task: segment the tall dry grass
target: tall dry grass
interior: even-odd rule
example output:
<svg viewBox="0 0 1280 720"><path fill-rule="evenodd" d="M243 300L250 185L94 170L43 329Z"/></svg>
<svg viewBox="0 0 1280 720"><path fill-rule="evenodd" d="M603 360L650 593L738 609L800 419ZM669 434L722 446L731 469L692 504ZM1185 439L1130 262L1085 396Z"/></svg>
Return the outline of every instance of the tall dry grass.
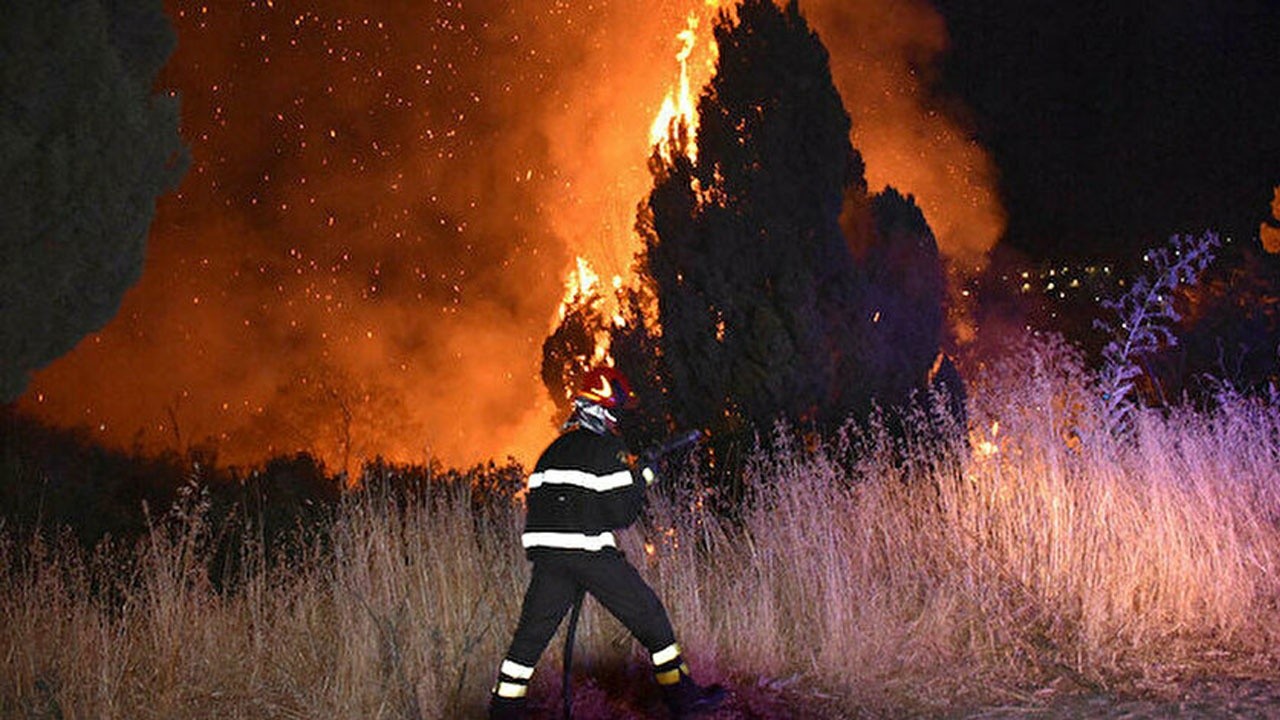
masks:
<svg viewBox="0 0 1280 720"><path fill-rule="evenodd" d="M1049 344L1024 349L975 372L971 402L972 444L899 443L871 429L816 448L780 438L773 456L757 458L747 473L751 496L738 523L726 523L701 509L702 488L686 477L673 497L656 499L642 528L624 535L624 549L663 595L699 677L790 683L891 714L941 712L956 705L1008 700L1059 677L1086 686L1122 686L1245 669L1275 646L1280 617L1280 408L1237 400L1212 413L1142 413L1130 439L1094 436L1088 381L1075 358ZM198 494L161 520L127 563L105 550L94 555L5 539L0 549L0 716L53 718L450 718L479 716L515 619L528 571L518 546L519 508L476 514L465 496L447 496L401 509L387 499L365 493L345 504L328 543L314 543L284 563L268 563L263 549L247 542L235 591L216 591L205 569L216 528L204 527ZM618 624L590 603L579 630L578 663L589 671L647 660ZM535 676L534 695L554 695L561 649L556 641Z"/></svg>
<svg viewBox="0 0 1280 720"><path fill-rule="evenodd" d="M0 549L0 572L8 579L0 595L0 717L79 718L449 718L473 716L492 681L492 659L501 655L506 633L528 573L518 546L518 516L512 509L489 516L474 514L464 493L401 509L389 498L363 495L345 504L329 539L271 563L260 545L247 541L233 590L216 590L207 572L215 529L203 525L204 509L195 497L155 523L149 535L122 564L110 550L87 557L72 545L15 547L11 539Z"/></svg>
<svg viewBox="0 0 1280 720"><path fill-rule="evenodd" d="M741 529L728 528L682 504L663 508L661 524L676 526L679 547L668 541L653 571L695 647L729 672L810 679L832 693L892 712L942 711L957 704L1021 699L1028 689L1060 677L1085 688L1150 686L1193 675L1254 670L1275 645L1280 607L1280 409L1238 399L1209 414L1143 412L1133 436L1122 440L1089 434L1094 424L1089 386L1077 359L1051 343L1026 347L978 374L972 406L972 447L906 443L895 452L889 439L872 432L812 451L793 446L755 466L749 482L757 491Z"/></svg>

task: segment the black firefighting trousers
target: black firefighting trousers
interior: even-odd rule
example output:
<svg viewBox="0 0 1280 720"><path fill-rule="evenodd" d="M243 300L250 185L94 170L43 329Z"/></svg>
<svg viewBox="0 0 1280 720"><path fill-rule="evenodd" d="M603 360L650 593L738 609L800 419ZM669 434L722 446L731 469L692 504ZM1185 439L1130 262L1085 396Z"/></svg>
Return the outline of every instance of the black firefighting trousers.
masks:
<svg viewBox="0 0 1280 720"><path fill-rule="evenodd" d="M579 587L584 588L627 628L651 654L674 645L674 632L665 608L655 593L619 551L607 548L598 552L541 552L533 561L532 576L524 598L520 619L507 655L508 659L531 668L536 664L577 595Z"/></svg>

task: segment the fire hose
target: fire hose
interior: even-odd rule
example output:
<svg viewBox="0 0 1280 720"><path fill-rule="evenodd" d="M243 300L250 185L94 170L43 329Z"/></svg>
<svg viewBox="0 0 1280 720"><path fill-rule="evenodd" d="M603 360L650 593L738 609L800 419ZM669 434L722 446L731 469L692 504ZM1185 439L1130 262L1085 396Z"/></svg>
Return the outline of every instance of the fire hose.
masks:
<svg viewBox="0 0 1280 720"><path fill-rule="evenodd" d="M629 458L629 462L633 467L639 467L647 484L652 484L656 479L651 466L666 455L694 444L702 440L707 435L701 430L692 430L672 437L656 447L644 451L641 455ZM572 720L572 702L571 679L572 655L577 625L585 598L585 588L579 585L574 601L567 628L563 658L563 671L562 686L563 712L565 720Z"/></svg>

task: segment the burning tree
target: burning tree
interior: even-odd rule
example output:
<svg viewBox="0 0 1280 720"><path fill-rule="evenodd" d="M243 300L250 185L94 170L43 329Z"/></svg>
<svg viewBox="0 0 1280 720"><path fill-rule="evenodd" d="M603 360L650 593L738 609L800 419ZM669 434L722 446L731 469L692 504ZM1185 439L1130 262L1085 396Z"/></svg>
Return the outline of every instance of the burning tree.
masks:
<svg viewBox="0 0 1280 720"><path fill-rule="evenodd" d="M719 50L716 73L698 101L697 156L687 151L688 140L682 128L673 129L669 152L655 152L651 163L656 185L640 212L638 228L645 241L645 271L656 292L661 328L661 347L672 411L680 425L721 427L738 423L764 428L778 418L828 427L873 406L898 406L925 383L940 346L944 284L936 243L915 201L890 188L869 199L861 156L849 141L851 121L832 82L826 50L792 1L783 9L766 0L747 0L738 7L735 21L723 13L715 29Z"/></svg>
<svg viewBox="0 0 1280 720"><path fill-rule="evenodd" d="M175 45L174 35L159 1L140 3L100 2L48 3L37 0L10 0L0 10L0 85L5 104L0 129L0 205L4 210L4 241L0 275L5 292L0 304L0 402L14 401L26 386L28 373L69 351L85 334L102 328L116 312L123 294L139 278L156 196L175 185L184 172L185 152L178 134L178 99L151 93L154 80Z"/></svg>
<svg viewBox="0 0 1280 720"><path fill-rule="evenodd" d="M738 7L736 21L722 14L714 32L720 50L715 74L698 101L697 159L686 151L688 139L675 129L670 158L656 152L651 163L656 182L637 223L645 244L647 271L656 291L673 410L680 425L721 427L732 417L765 428L780 415L798 421L842 416L849 405L850 375L857 363L863 318L860 276L838 224L844 197L849 188L865 188L862 160L849 141L850 121L831 79L827 53L792 1L782 10L767 0L749 0Z"/></svg>
<svg viewBox="0 0 1280 720"><path fill-rule="evenodd" d="M556 330L544 340L542 348L541 378L561 416L569 414L571 394L579 384L579 379L603 359L604 347L608 334L604 309L605 297L599 290L599 278L579 256L560 307L560 319Z"/></svg>
<svg viewBox="0 0 1280 720"><path fill-rule="evenodd" d="M645 245L636 267L640 286L618 293L618 315L611 324L588 297L562 305L561 324L544 347L543 379L555 397L605 329L608 337L606 356L633 379L645 408L631 441L654 442L676 426L709 428L722 440L784 420L803 427L830 428L879 407L902 407L935 373L942 330L945 281L935 240L915 200L890 188L869 197L861 157L850 141L851 120L832 81L827 51L793 2L781 8L769 0L743 0L732 15L722 12L713 30L718 47L716 71L698 100L696 118L676 114L649 159L655 185L638 211L637 230Z"/></svg>

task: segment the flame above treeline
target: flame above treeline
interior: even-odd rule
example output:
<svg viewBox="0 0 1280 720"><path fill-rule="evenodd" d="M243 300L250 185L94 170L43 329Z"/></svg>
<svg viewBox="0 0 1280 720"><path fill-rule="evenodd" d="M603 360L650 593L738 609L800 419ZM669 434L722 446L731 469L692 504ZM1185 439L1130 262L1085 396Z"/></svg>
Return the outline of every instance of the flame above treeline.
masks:
<svg viewBox="0 0 1280 720"><path fill-rule="evenodd" d="M673 118L693 120L696 94L713 72L716 2L555 2L513 7L501 2L404 3L371 11L363 2L326 0L310 3L247 2L239 6L167 2L180 42L162 81L183 97L184 129L195 162L178 193L161 199L142 279L111 324L39 374L20 405L57 424L88 426L103 441L150 451L205 448L227 463L248 464L278 453L311 450L337 469L376 455L407 463L436 459L455 466L511 455L527 464L555 431L553 404L538 379L542 340L555 325L570 282L627 281L638 243L632 228L637 204L650 188L647 159ZM897 0L822 0L800 6L827 46L873 192L888 184L915 195L948 257L976 266L1003 229L990 162L961 127L930 103L916 69L947 45L942 19L926 3Z"/></svg>
<svg viewBox="0 0 1280 720"><path fill-rule="evenodd" d="M690 76L690 59L699 44L698 28L700 23L697 13L690 13L687 20L687 27L676 35L682 46L675 56L679 69L678 85L667 93L649 131L649 143L670 160L671 154L668 139L676 123L684 123L690 136L687 148L690 157L695 159L697 150L696 141L697 119L694 91ZM706 68L711 71L718 54L714 39L703 38L702 47L707 50ZM713 0L709 0L708 5L714 7L718 4Z"/></svg>

